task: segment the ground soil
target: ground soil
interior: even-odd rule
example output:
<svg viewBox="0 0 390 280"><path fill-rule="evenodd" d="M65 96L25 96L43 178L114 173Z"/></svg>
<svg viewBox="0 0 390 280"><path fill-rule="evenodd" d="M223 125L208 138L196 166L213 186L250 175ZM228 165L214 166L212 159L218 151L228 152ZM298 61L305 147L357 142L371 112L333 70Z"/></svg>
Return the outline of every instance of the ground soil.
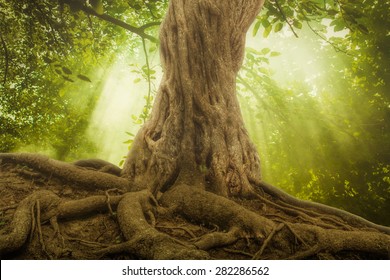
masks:
<svg viewBox="0 0 390 280"><path fill-rule="evenodd" d="M106 211L76 218L71 220L62 220L58 222L60 235L49 222L42 224L41 229L41 236L37 233L30 235L30 242L15 252L2 256L3 259L137 259L138 257L129 253L116 253L105 255L100 255L93 253L108 246L123 243L125 239L118 225L115 210L110 213L108 206ZM7 226L11 223L17 204L30 194L39 190L49 190L65 200L75 200L94 195L105 195L105 191L99 190L95 191L83 189L55 178L48 178L25 166L16 166L12 164L1 164L0 169L0 230L3 234L7 232ZM191 243L208 233L221 231L216 225L207 225L196 222L192 223L177 215L161 214L156 217L155 228L180 241ZM251 238L243 238L232 244L208 250L210 257L216 259L252 259L260 249L264 240L258 240ZM285 218L285 214L280 211L267 207L259 200L236 200L236 202L257 213L261 213L275 221ZM335 254L330 254L322 252L308 258L312 259L384 259L383 255L355 252L342 251ZM121 194L115 190L110 192L110 195ZM269 258L273 254L264 254L264 258Z"/></svg>

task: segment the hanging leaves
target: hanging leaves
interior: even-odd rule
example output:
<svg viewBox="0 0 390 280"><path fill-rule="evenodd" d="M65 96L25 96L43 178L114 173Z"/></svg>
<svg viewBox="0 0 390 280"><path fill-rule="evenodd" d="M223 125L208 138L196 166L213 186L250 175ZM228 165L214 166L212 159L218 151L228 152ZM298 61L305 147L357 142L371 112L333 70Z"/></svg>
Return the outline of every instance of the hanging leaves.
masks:
<svg viewBox="0 0 390 280"><path fill-rule="evenodd" d="M302 29L302 22L298 21L299 20L294 20L293 25L295 27L299 29Z"/></svg>
<svg viewBox="0 0 390 280"><path fill-rule="evenodd" d="M77 77L78 78L81 80L88 82L92 82L90 78L84 75L80 74L78 74Z"/></svg>
<svg viewBox="0 0 390 280"><path fill-rule="evenodd" d="M73 83L75 81L70 78L66 76L62 75L62 76L64 79L65 80Z"/></svg>
<svg viewBox="0 0 390 280"><path fill-rule="evenodd" d="M252 35L255 36L256 36L257 33L261 25L261 21L257 21L253 29Z"/></svg>
<svg viewBox="0 0 390 280"><path fill-rule="evenodd" d="M266 38L267 38L272 30L272 25L270 25L266 28L265 29L263 33L263 37Z"/></svg>
<svg viewBox="0 0 390 280"><path fill-rule="evenodd" d="M68 75L72 75L72 71L68 68L64 66L63 65L62 70L63 72Z"/></svg>
<svg viewBox="0 0 390 280"><path fill-rule="evenodd" d="M42 58L45 63L50 64L54 61L53 60L46 56L45 56Z"/></svg>
<svg viewBox="0 0 390 280"><path fill-rule="evenodd" d="M280 29L281 31L283 27L283 23L281 22L280 22L276 24L274 30L275 33L280 31Z"/></svg>

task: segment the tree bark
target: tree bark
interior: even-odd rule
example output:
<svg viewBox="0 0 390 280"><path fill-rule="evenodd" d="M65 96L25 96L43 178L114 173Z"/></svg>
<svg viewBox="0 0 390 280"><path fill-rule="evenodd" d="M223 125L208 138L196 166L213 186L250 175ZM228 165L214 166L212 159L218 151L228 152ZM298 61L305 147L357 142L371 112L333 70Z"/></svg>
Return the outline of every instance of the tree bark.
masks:
<svg viewBox="0 0 390 280"><path fill-rule="evenodd" d="M125 163L122 176L126 177L141 188L149 188L152 192L165 191L174 184L183 182L191 185L198 186L223 196L245 195L251 191L252 185L260 182L260 163L258 154L245 129L236 94L236 75L243 61L246 32L263 4L263 0L235 0L231 1L193 0L174 0L170 2L166 17L161 26L160 35L161 46L160 51L164 73L150 119L138 133Z"/></svg>

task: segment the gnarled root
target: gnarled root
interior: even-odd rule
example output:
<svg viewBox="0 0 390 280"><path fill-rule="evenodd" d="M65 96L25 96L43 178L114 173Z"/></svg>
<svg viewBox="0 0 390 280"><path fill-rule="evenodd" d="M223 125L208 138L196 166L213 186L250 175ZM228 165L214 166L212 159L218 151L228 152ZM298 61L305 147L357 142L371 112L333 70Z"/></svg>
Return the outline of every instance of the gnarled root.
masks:
<svg viewBox="0 0 390 280"><path fill-rule="evenodd" d="M126 194L119 204L117 209L118 217L118 221L122 232L126 239L129 240L123 248L131 252L136 252L139 257L147 259L210 259L209 255L204 251L199 250L194 246L179 241L165 234L158 231L147 222L146 216L150 217L157 204L157 203L152 195L148 190Z"/></svg>
<svg viewBox="0 0 390 280"><path fill-rule="evenodd" d="M22 164L34 168L34 169L50 176L56 177L81 186L91 190L116 188L124 190L133 190L138 188L130 184L129 180L111 174L83 168L83 164L75 162L77 165L56 160L47 157L39 154L21 153L0 153L0 163L5 163Z"/></svg>
<svg viewBox="0 0 390 280"><path fill-rule="evenodd" d="M40 201L40 205L41 211L55 205L58 205L60 199L56 195L49 191L40 191L31 195L22 201L17 208L10 226L10 230L8 233L0 235L0 254L3 255L17 250L23 246L27 240L29 235L36 223L33 217L34 213L33 207L38 199Z"/></svg>
<svg viewBox="0 0 390 280"><path fill-rule="evenodd" d="M311 210L315 211L319 214L322 213L335 216L340 218L344 221L353 226L362 227L374 228L378 230L387 234L390 234L390 227L385 226L376 224L365 219L361 217L346 211L326 205L310 201L302 200L292 196L280 189L265 182L261 182L259 186L263 191L280 200L284 202L283 204L288 204L291 208L298 207L302 209Z"/></svg>
<svg viewBox="0 0 390 280"><path fill-rule="evenodd" d="M277 259L296 258L315 258L319 252L330 252L335 254L345 251L365 252L385 257L390 255L390 236L372 229L372 231L363 231L358 229L350 230L343 230L332 228L323 228L310 224L283 222L278 224L227 199L194 187L179 184L164 194L160 200L163 206L173 208L175 213L183 216L187 219L199 223L207 223L211 225L216 225L226 232L216 232L207 234L197 240L194 244L200 248L207 250L214 247L231 245L241 238L255 238L262 243L261 248L252 257L261 258L264 252L269 259L269 257Z"/></svg>
<svg viewBox="0 0 390 280"><path fill-rule="evenodd" d="M264 239L272 230L276 224L270 220L259 215L228 199L200 189L186 185L182 184L176 186L164 194L160 200L163 206L174 209L174 212L185 217L189 220L201 224L216 225L226 233L210 233L194 243L201 248L208 249L219 246L223 246L231 244L241 238L247 238Z"/></svg>
<svg viewBox="0 0 390 280"><path fill-rule="evenodd" d="M320 227L302 224L292 224L291 227L305 239L310 239L314 237L317 242L304 250L298 251L293 255L285 258L294 259L301 259L311 257L320 252L337 253L343 251L357 251L380 255L386 258L390 258L390 235L374 231L350 231L327 229L320 228Z"/></svg>
<svg viewBox="0 0 390 280"><path fill-rule="evenodd" d="M54 226L55 234L59 234L57 219L69 219L96 213L103 210L107 210L107 196L93 196L78 200L70 201L64 201L52 192L46 190L42 190L31 194L20 202L16 210L12 221L7 231L0 235L0 255L4 255L19 250L28 241L29 235L31 240L33 235L36 230L40 236L39 237L42 247L44 247L43 239L41 235L40 225L50 220ZM116 207L123 196L110 197L110 203L111 207ZM37 205L40 205L36 211Z"/></svg>
<svg viewBox="0 0 390 280"><path fill-rule="evenodd" d="M64 176L75 168L75 172L92 172L95 184L106 189L105 195L97 195L75 200L65 200L48 190L40 190L34 187L34 180L23 185L35 192L21 200L15 210L14 200L9 200L12 207L3 207L3 212L14 212L13 220L7 213L5 226L0 235L0 254L7 257L28 243L27 253L37 254L39 258L72 258L77 259L94 258L121 253L118 257L126 257L148 259L208 259L212 257L243 258L291 259L318 258L325 254L337 258L343 258L346 251L355 258L388 258L390 250L390 235L385 234L386 227L373 227L350 214L314 205L306 205L298 200L292 202L283 195L268 188L263 190L275 199L271 201L269 196L256 196L249 200L236 201L205 191L204 189L178 182L163 194L158 194L159 202L149 190L134 191L121 195L111 195L111 180L123 179L108 174L79 168L72 165L25 154L0 154L0 161L27 164L49 175ZM17 179L14 187L9 190L25 189L17 185L21 182ZM5 191L10 181L4 180ZM175 223L179 220L183 226L176 227ZM79 173L71 180L76 179L84 173ZM93 227L89 228L89 221L93 221ZM110 176L108 181L104 181L105 175ZM160 228L169 234L156 230ZM93 233L82 234L85 230ZM77 222L70 222L71 219L77 219Z"/></svg>

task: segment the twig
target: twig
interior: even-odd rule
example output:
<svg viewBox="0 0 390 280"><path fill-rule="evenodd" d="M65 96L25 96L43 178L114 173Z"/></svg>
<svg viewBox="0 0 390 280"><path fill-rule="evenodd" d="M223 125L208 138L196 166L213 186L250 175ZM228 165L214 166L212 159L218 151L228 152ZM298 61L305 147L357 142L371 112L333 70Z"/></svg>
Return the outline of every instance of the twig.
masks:
<svg viewBox="0 0 390 280"><path fill-rule="evenodd" d="M273 236L283 228L285 224L283 223L280 224L272 230L272 231L268 236L262 245L259 251L254 255L252 259L256 260L259 259L265 249L268 245L271 240L272 240Z"/></svg>
<svg viewBox="0 0 390 280"><path fill-rule="evenodd" d="M36 211L37 219L36 217L37 222L37 226L39 239L43 252L50 258L48 259L52 259L52 258L47 251L46 248L43 238L42 230L41 225L41 213L40 202L38 199L36 202Z"/></svg>
<svg viewBox="0 0 390 280"><path fill-rule="evenodd" d="M18 204L14 204L0 208L0 212L3 212L8 210L17 208Z"/></svg>
<svg viewBox="0 0 390 280"><path fill-rule="evenodd" d="M35 212L35 207L36 203L32 203L34 204L32 205L30 210L32 223L31 226L29 242L31 242L33 238L35 230L36 225Z"/></svg>
<svg viewBox="0 0 390 280"><path fill-rule="evenodd" d="M300 38L299 37L295 31L294 28L288 20L287 17L281 7L278 1L279 0L274 0L277 7L284 19L289 26L291 30L296 38Z"/></svg>
<svg viewBox="0 0 390 280"><path fill-rule="evenodd" d="M106 191L105 190L106 200L106 201L110 215L114 218L116 217L116 216L113 210L112 210L110 198L109 191L113 189L111 189Z"/></svg>
<svg viewBox="0 0 390 280"><path fill-rule="evenodd" d="M303 245L308 246L306 242L298 235L288 223L284 223L286 226L295 237L296 239L300 241Z"/></svg>
<svg viewBox="0 0 390 280"><path fill-rule="evenodd" d="M54 230L53 239L58 235L60 239L62 244L62 248L65 248L65 240L62 234L61 233L59 225L57 220L57 216L53 216L50 220L50 223Z"/></svg>

